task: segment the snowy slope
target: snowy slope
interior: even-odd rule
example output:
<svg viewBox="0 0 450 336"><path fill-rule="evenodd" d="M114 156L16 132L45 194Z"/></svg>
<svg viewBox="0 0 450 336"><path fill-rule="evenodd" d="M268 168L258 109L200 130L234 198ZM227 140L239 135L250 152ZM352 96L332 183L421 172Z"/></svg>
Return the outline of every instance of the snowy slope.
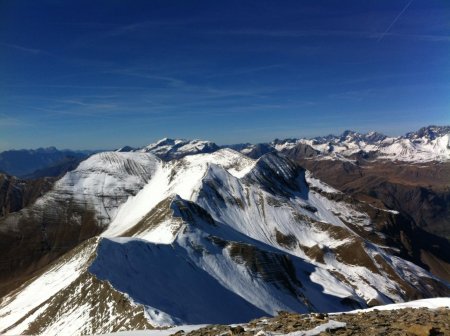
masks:
<svg viewBox="0 0 450 336"><path fill-rule="evenodd" d="M45 272L3 299L0 305L0 330L51 335L62 334L99 333L177 324L226 323L243 322L262 315L274 315L280 310L303 312L316 311L345 311L370 305L405 301L412 298L449 295L449 287L421 268L391 254L383 246L383 236L378 243L367 240L363 234L374 230L370 217L355 203L346 203L340 192L313 178L303 169L280 154L269 153L254 161L231 149L222 149L209 154L188 155L181 159L164 163L151 154L142 152L108 153L85 162L74 172L60 180L54 190L59 194L93 206L99 220L108 225L101 238L89 241L88 247L70 252L47 268ZM33 301L31 292L40 291L39 298ZM47 288L48 278L54 284Z"/></svg>
<svg viewBox="0 0 450 336"><path fill-rule="evenodd" d="M366 309L361 309L348 312L348 313L352 313L367 312L375 310L393 310L409 308L416 308L414 309L423 308L435 309L440 308L450 308L450 297L441 297L439 298L434 298L417 300L401 303L384 305Z"/></svg>
<svg viewBox="0 0 450 336"><path fill-rule="evenodd" d="M113 236L118 235L139 222L153 207L166 198L176 194L185 199L191 199L201 183L203 177L212 163L220 164L232 174L239 176L243 175L254 165L254 161L237 152L227 149L223 149L210 154L201 154L193 156L188 156L182 159L161 165L155 172L154 176L138 195L129 199L119 210L117 215L108 228L103 234L105 236Z"/></svg>
<svg viewBox="0 0 450 336"><path fill-rule="evenodd" d="M83 203L91 205L98 213L99 220L109 222L110 219L115 217L115 212L119 205L126 200L128 196L136 194L151 178L161 164L160 160L152 154L142 153L126 153L104 152L95 155L84 161L73 171L68 173L56 183L53 192L57 195L64 197L71 197L79 203Z"/></svg>
<svg viewBox="0 0 450 336"><path fill-rule="evenodd" d="M151 178L162 164L161 160L149 153L133 153L103 152L94 155L79 164L75 170L67 173L59 180L55 184L52 190L37 200L32 207L13 214L5 220L3 228L10 226L20 226L21 219L28 216L37 217L48 216L61 222L66 221L74 224L82 222L83 213L89 212L95 217L96 225L104 227L115 217L118 207L127 200L129 196L135 195ZM74 214L70 219L61 213L69 211L62 209L69 205Z"/></svg>

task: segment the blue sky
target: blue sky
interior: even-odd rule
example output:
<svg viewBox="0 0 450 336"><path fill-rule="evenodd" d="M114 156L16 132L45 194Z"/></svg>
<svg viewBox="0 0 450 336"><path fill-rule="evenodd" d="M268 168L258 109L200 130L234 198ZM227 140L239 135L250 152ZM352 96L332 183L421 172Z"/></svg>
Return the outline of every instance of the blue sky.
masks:
<svg viewBox="0 0 450 336"><path fill-rule="evenodd" d="M324 135L350 129L361 131L377 130L390 135L397 135L431 124L450 124L450 2L429 0L287 1L117 1L56 1L0 0L0 150L54 145L60 148L113 148L125 145L144 145L163 137L202 138L220 143L257 142L279 138Z"/></svg>

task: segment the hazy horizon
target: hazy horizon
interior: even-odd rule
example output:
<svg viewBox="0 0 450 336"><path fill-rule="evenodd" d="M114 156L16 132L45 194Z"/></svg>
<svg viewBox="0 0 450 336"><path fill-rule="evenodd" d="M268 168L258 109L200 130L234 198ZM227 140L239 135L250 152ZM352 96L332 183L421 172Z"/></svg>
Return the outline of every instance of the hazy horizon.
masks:
<svg viewBox="0 0 450 336"><path fill-rule="evenodd" d="M196 138L166 137L154 139L154 140L139 144L135 144L131 145L126 143L119 146L113 147L102 148L98 147L85 148L71 147L73 148L65 147L61 147L56 144L51 145L47 146L43 146L24 148L10 148L3 150L0 149L0 152L11 150L30 150L47 149L54 148L61 151L66 150L83 152L81 151L93 151L116 150L123 147L128 146L135 148L141 148L153 143L155 143L166 138L176 140L201 140L213 142L219 146L223 146L240 144L251 143L249 144L268 143L273 141L276 139L283 140L293 138L302 139L309 139L317 137L332 135L338 136L347 131L352 131L363 134L368 133L374 131L385 135L389 137L397 137L406 135L406 133L418 131L422 127L436 127L450 127L450 125L427 125L421 127L417 129L411 130L401 134L390 134L382 132L376 130L360 131L352 129L343 129L342 131L333 133L321 134L316 135L312 136L290 136L279 138L274 138L263 141L252 142L250 141L222 143L211 140L212 139Z"/></svg>

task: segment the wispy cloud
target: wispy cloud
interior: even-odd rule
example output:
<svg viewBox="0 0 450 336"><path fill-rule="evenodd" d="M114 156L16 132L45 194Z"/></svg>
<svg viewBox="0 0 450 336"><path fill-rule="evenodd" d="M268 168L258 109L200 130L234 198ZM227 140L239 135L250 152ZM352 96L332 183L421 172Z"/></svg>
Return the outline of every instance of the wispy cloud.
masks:
<svg viewBox="0 0 450 336"><path fill-rule="evenodd" d="M417 34L393 33L388 30L382 33L370 31L344 30L276 30L254 29L244 29L242 30L214 31L213 34L226 35L249 36L253 37L257 36L266 37L296 38L309 37L334 37L353 38L374 39L378 40L382 37L388 36L398 38L420 40L434 42L450 42L450 35Z"/></svg>
<svg viewBox="0 0 450 336"><path fill-rule="evenodd" d="M165 82L172 86L177 87L183 86L186 82L181 79L169 76L157 74L150 74L145 72L145 70L139 69L135 69L131 68L129 69L124 69L108 70L103 72L106 73L122 75L141 78L160 81Z"/></svg>
<svg viewBox="0 0 450 336"><path fill-rule="evenodd" d="M410 0L400 12L394 19L384 32L383 32L377 40L377 42L380 42L387 33L391 30L394 25L407 9L411 4L413 1L414 0Z"/></svg>
<svg viewBox="0 0 450 336"><path fill-rule="evenodd" d="M148 20L123 24L88 23L71 23L71 25L78 25L91 27L96 27L96 30L79 38L72 42L71 46L75 48L89 46L96 42L106 39L113 38L127 37L131 36L135 37L140 33L146 33L154 31L157 29L167 29L183 27L184 28L193 24L197 24L201 22L214 22L214 19L202 18L188 18L184 19Z"/></svg>
<svg viewBox="0 0 450 336"><path fill-rule="evenodd" d="M95 103L87 102L81 99L69 99L65 100L55 100L58 102L65 104L80 106L85 108L96 109L113 109L117 108L117 104L109 103Z"/></svg>
<svg viewBox="0 0 450 336"><path fill-rule="evenodd" d="M364 100L375 95L375 90L373 89L365 89L361 90L349 90L342 92L334 93L329 95L329 98L335 99L346 100L350 101L359 102Z"/></svg>
<svg viewBox="0 0 450 336"><path fill-rule="evenodd" d="M269 70L282 68L285 65L281 64L270 64L268 65L259 66L255 67L252 67L237 69L236 70L223 73L211 74L213 75L206 76L206 78L213 78L224 77L242 75L255 73L259 72L263 72Z"/></svg>
<svg viewBox="0 0 450 336"><path fill-rule="evenodd" d="M10 127L24 126L25 124L26 123L17 118L4 114L0 114L0 126L1 128Z"/></svg>
<svg viewBox="0 0 450 336"><path fill-rule="evenodd" d="M153 27L174 27L185 26L196 23L200 23L199 19L191 18L192 19L173 20L175 19L159 20L148 20L121 25L118 25L111 29L105 31L97 35L97 37L101 37L116 36L124 35L147 29ZM212 20L206 20L204 17L201 22L210 21L215 22Z"/></svg>
<svg viewBox="0 0 450 336"><path fill-rule="evenodd" d="M48 54L45 51L38 49L26 47L14 44L12 44L0 42L0 45L27 53L36 55L39 54Z"/></svg>

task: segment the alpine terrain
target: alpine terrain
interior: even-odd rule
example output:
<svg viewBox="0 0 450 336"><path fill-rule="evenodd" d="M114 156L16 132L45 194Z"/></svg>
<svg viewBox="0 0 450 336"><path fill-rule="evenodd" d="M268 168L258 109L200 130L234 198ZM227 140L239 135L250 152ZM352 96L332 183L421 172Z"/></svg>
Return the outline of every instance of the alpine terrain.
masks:
<svg viewBox="0 0 450 336"><path fill-rule="evenodd" d="M301 313L332 313L427 298L449 296L449 243L447 239L449 204L448 175L444 176L450 159L449 127L429 127L402 137L390 138L377 133L361 134L353 132L309 140L292 139L257 145L246 144L220 147L211 142L165 139L142 148L127 147L90 156L55 182L49 191L13 211L5 212L0 222L0 334L78 335L166 327L176 325L241 323L283 311ZM426 213L440 204L439 223L433 226L433 216ZM436 181L445 181L439 188Z"/></svg>

